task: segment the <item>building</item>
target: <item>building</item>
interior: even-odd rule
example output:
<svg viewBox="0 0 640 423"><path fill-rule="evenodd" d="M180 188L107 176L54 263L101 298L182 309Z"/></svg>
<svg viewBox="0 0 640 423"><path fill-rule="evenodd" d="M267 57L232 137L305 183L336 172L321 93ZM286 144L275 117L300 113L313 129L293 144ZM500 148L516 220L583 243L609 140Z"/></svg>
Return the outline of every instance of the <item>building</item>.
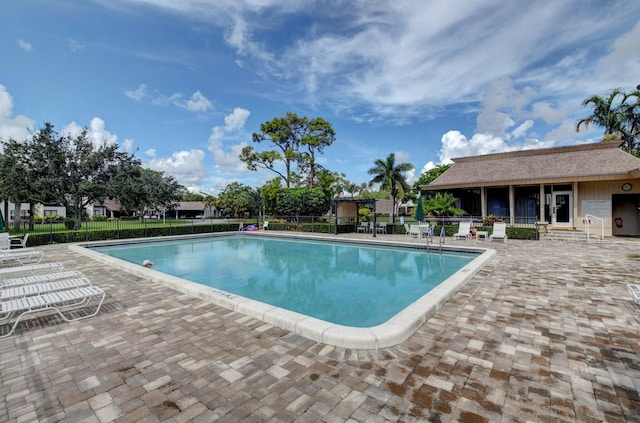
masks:
<svg viewBox="0 0 640 423"><path fill-rule="evenodd" d="M640 159L618 148L620 143L591 144L503 153L453 159L454 165L428 185L421 186L422 190L451 192L459 201L458 206L473 216L483 216L493 215L503 218L512 224L523 224L538 223L548 225L554 229L585 230L589 224L593 230L598 230L603 224L605 236L640 236Z"/></svg>

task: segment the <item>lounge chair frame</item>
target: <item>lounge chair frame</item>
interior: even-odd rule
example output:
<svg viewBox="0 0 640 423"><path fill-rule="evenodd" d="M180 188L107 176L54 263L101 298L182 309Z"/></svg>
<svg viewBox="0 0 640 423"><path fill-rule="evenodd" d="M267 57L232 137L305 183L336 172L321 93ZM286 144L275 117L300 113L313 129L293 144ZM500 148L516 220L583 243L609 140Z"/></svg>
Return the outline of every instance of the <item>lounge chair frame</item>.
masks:
<svg viewBox="0 0 640 423"><path fill-rule="evenodd" d="M96 286L87 286L42 294L28 296L0 302L0 320L0 324L6 325L10 324L11 328L6 334L0 335L0 339L10 336L15 330L21 320L26 316L30 314L47 311L55 311L64 321L69 322L81 320L95 316L99 311L107 294L102 289ZM67 313L83 309L89 305L94 299L98 303L94 311L74 317L64 315ZM12 324L11 321L15 316L15 320Z"/></svg>

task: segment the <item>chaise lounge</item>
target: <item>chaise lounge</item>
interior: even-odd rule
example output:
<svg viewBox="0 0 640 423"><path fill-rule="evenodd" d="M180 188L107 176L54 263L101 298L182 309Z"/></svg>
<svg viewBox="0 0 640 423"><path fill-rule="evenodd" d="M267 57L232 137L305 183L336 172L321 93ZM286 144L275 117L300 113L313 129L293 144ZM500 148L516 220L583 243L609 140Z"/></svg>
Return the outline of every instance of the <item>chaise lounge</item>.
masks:
<svg viewBox="0 0 640 423"><path fill-rule="evenodd" d="M105 292L100 288L96 286L84 286L74 288L40 294L25 296L5 301L0 301L0 325L11 325L10 329L7 333L0 335L0 339L10 336L15 330L21 319L29 314L47 311L55 311L65 322L72 322L88 318L97 315L106 296ZM93 312L83 313L75 317L64 315L67 313L80 310L88 306L93 301L97 301L97 306ZM15 320L12 324L11 321L15 316Z"/></svg>

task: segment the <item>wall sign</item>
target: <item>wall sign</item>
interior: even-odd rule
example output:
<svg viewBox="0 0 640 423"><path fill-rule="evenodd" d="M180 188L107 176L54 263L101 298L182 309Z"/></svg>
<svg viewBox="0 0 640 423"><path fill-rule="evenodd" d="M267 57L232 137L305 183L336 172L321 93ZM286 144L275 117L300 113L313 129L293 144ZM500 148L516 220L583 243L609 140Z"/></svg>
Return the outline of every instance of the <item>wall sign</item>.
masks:
<svg viewBox="0 0 640 423"><path fill-rule="evenodd" d="M582 216L589 214L598 217L611 217L611 213L612 205L610 200L582 200Z"/></svg>

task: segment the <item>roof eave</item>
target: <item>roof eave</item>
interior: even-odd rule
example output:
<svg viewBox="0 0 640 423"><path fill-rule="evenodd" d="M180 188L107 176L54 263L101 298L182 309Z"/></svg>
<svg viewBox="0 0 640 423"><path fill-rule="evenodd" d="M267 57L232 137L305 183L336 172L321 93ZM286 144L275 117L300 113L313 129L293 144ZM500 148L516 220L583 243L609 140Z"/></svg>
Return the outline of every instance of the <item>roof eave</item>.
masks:
<svg viewBox="0 0 640 423"><path fill-rule="evenodd" d="M525 179L497 181L477 181L454 184L420 185L420 189L428 191L463 188L492 187L498 186L519 185L561 184L577 182L586 182L603 181L633 179L640 178L640 168L634 171L612 174L575 176L571 177L551 177L536 179Z"/></svg>

